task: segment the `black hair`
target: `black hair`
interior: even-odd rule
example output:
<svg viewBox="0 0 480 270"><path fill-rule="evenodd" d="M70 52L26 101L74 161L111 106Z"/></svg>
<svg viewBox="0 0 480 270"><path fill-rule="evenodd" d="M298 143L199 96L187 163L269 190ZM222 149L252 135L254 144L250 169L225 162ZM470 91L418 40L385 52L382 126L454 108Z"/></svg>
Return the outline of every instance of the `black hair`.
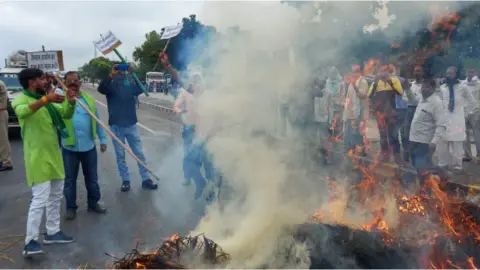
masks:
<svg viewBox="0 0 480 270"><path fill-rule="evenodd" d="M18 75L18 79L21 85L24 89L28 89L30 80L39 78L43 76L44 74L44 72L42 70L34 68L27 68L20 71L20 73Z"/></svg>
<svg viewBox="0 0 480 270"><path fill-rule="evenodd" d="M72 74L75 74L80 78L77 72L75 71L69 71L65 74L64 79L65 81L67 77Z"/></svg>

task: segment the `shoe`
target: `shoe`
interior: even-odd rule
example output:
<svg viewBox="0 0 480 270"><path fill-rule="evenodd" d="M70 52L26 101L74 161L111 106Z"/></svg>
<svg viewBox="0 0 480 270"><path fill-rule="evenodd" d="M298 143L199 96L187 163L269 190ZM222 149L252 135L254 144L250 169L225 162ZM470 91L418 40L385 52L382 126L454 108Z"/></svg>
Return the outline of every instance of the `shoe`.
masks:
<svg viewBox="0 0 480 270"><path fill-rule="evenodd" d="M0 171L9 171L13 169L13 166L11 165L4 165L4 163L2 162L0 162Z"/></svg>
<svg viewBox="0 0 480 270"><path fill-rule="evenodd" d="M466 156L462 158L462 161L467 162L469 162L473 159L471 157L467 156Z"/></svg>
<svg viewBox="0 0 480 270"><path fill-rule="evenodd" d="M41 248L40 244L37 241L33 240L29 240L31 241L24 247L24 249L22 253L24 257L30 257L36 255L43 255L44 253Z"/></svg>
<svg viewBox="0 0 480 270"><path fill-rule="evenodd" d="M76 210L72 209L67 209L65 216L65 219L68 220L75 220L76 216Z"/></svg>
<svg viewBox="0 0 480 270"><path fill-rule="evenodd" d="M130 189L130 182L128 181L123 181L121 188L121 191L124 192L128 192Z"/></svg>
<svg viewBox="0 0 480 270"><path fill-rule="evenodd" d="M148 180L142 181L142 188L146 189L155 190L158 188L158 185L154 183L151 179L146 179Z"/></svg>
<svg viewBox="0 0 480 270"><path fill-rule="evenodd" d="M53 235L50 235L46 234L43 243L46 244L65 244L74 242L75 240L74 238L66 235L61 231L60 231Z"/></svg>
<svg viewBox="0 0 480 270"><path fill-rule="evenodd" d="M88 207L88 212L92 212L96 213L103 214L107 212L107 209L103 207L97 203L97 204L93 205L95 206Z"/></svg>

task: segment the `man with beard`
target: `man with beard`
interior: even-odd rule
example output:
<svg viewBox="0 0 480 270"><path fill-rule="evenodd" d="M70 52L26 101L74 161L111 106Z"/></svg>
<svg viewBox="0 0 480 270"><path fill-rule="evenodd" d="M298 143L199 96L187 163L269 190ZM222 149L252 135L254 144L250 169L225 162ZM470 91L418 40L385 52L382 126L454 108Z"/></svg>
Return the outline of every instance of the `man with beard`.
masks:
<svg viewBox="0 0 480 270"><path fill-rule="evenodd" d="M411 160L412 164L417 171L419 177L422 185L430 171L433 167L432 162L432 156L438 143L443 140L445 134L447 122L444 115L445 111L441 100L438 96L434 94L436 90L436 84L434 79L430 79L422 83L420 101L417 103L415 112L412 119L409 137L410 138Z"/></svg>
<svg viewBox="0 0 480 270"><path fill-rule="evenodd" d="M133 73L133 68L131 64L128 73L124 71L118 70L118 65L114 65L111 73L107 78L103 79L98 87L98 91L102 94L106 96L108 108L110 130L124 143L127 141L134 154L145 164L147 164L143 151L141 139L137 127L136 102L136 98L143 93L142 89L138 86L129 73ZM121 192L127 192L130 190L130 176L125 158L125 151L116 140L112 139L115 151L119 173L122 179ZM157 189L158 185L153 182L150 178L149 173L139 162L138 166L142 180L142 188L153 190Z"/></svg>
<svg viewBox="0 0 480 270"><path fill-rule="evenodd" d="M101 196L98 181L97 164L97 151L95 145L95 139L98 134L100 142L100 151L103 153L107 150L105 130L85 111L81 105L77 104L73 118L65 120L66 127L69 133L68 137L62 139L61 143L65 170L65 182L64 193L66 200L66 220L75 220L77 207L76 202L76 196L77 180L80 163L81 164L84 176L85 184L87 191L88 212L105 213L107 210L98 204ZM70 71L66 73L64 80L69 91L72 91L78 95L79 102L81 102L85 105L99 118L98 111L93 97L80 90L81 82L76 72Z"/></svg>
<svg viewBox="0 0 480 270"><path fill-rule="evenodd" d="M24 147L24 152L27 183L31 186L33 194L27 218L27 229L25 241L24 256L29 256L43 253L38 242L41 221L46 207L46 226L47 232L44 239L44 244L63 243L72 243L75 238L65 235L60 229L60 209L64 184L63 180L65 176L62 157L58 141L58 134L63 138L69 137L69 133L63 120L72 117L75 107L75 93L67 91L67 98L54 92L45 95L45 87L46 83L45 74L39 69L28 68L21 71L18 76L20 83L25 90L13 101L12 106L19 120Z"/></svg>
<svg viewBox="0 0 480 270"><path fill-rule="evenodd" d="M464 149L465 155L463 159L465 161L472 161L471 140L470 131L472 131L476 148L477 155L476 162L480 162L480 113L474 105L480 101L480 83L476 74L476 69L469 69L467 72L467 79L463 82L474 97L474 100L470 100L465 107L465 111L466 133L466 139L464 142Z"/></svg>
<svg viewBox="0 0 480 270"><path fill-rule="evenodd" d="M473 103L472 107L477 108L477 104L472 94L465 85L460 82L458 78L457 70L454 66L447 69L445 82L440 89L447 122L445 138L437 145L438 157L438 163L439 167L452 170L458 173L463 170L462 162L463 150L463 142L466 138L465 114L464 109L470 99Z"/></svg>

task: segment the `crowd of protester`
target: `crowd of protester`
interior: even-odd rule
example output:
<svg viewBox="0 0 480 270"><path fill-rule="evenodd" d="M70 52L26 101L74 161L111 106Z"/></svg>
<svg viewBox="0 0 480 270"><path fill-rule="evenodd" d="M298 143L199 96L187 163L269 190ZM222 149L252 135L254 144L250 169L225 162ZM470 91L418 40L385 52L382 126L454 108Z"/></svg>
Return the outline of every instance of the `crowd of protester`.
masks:
<svg viewBox="0 0 480 270"><path fill-rule="evenodd" d="M336 162L336 155L340 152L342 157L349 152L363 157L375 152L367 134L367 123L376 122L379 135L379 159L384 162L393 162L402 167L416 169L420 176L436 170L449 174L463 173L463 162L473 162L480 163L480 85L475 69L468 69L464 80L460 80L461 75L455 67L449 67L445 72L445 78L426 77L422 68L418 65L412 70L413 78L404 78L399 75L399 70L392 64L379 66L375 74L371 76L364 76L360 65L353 65L351 71L343 75L333 66L326 78L316 78L309 86L307 98L314 101L304 109L302 129L309 139L310 146L320 145L319 152L325 164ZM284 136L289 122L295 131L298 127L299 118L294 115L299 106L294 99L285 99L280 108L281 121L280 131ZM475 142L476 156L472 153L471 142Z"/></svg>

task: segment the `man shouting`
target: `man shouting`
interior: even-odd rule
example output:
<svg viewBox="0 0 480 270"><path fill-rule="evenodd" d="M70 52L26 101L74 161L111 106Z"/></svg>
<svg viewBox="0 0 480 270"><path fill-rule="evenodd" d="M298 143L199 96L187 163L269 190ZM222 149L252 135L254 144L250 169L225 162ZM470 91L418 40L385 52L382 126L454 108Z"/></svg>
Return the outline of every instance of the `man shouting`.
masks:
<svg viewBox="0 0 480 270"><path fill-rule="evenodd" d="M25 241L24 256L29 256L43 253L38 242L39 232L43 214L46 208L46 227L47 231L44 240L44 244L63 243L72 243L75 238L65 235L60 229L60 210L65 176L58 136L65 138L69 135L63 119L73 117L75 106L75 94L67 91L67 98L52 91L46 96L46 81L45 74L39 69L28 68L21 71L18 76L20 83L25 90L13 101L12 106L19 120L23 142L27 183L32 189L33 194L28 213L27 224L27 229Z"/></svg>

